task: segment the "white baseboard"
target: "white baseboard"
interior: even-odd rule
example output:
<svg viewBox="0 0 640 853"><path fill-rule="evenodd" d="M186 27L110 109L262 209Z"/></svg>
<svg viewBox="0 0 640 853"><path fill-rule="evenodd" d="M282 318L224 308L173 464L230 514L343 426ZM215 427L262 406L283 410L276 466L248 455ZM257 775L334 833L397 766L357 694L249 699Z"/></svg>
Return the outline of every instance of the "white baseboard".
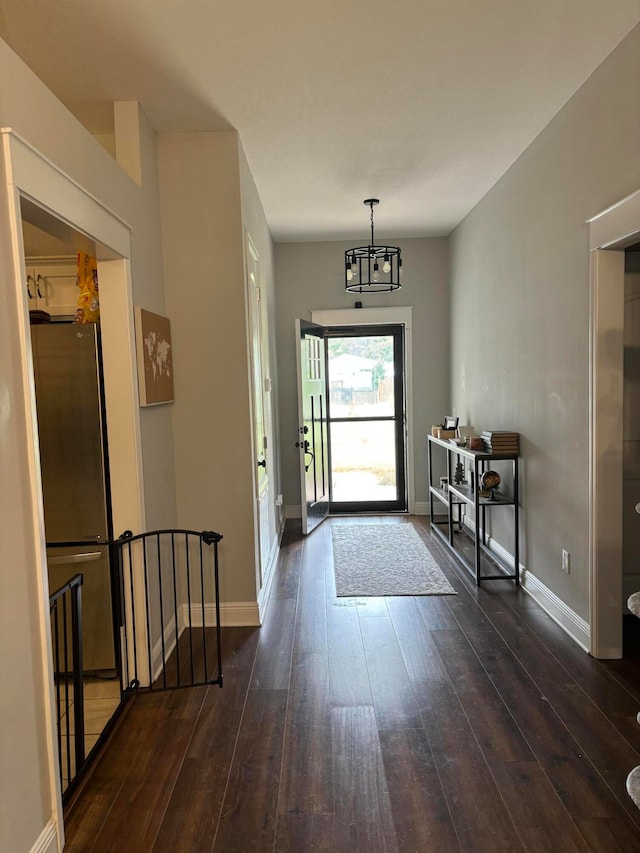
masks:
<svg viewBox="0 0 640 853"><path fill-rule="evenodd" d="M302 517L301 509L301 505L286 505L284 508L285 519L296 519Z"/></svg>
<svg viewBox="0 0 640 853"><path fill-rule="evenodd" d="M255 626L261 626L260 616L257 602L232 602L220 605L220 619L222 627ZM153 682L157 680L162 674L164 661L168 660L178 644L175 629L175 616L172 616L164 630L164 657L163 655L163 639L159 637L151 649ZM187 626L202 627L203 621L203 613L202 604L191 604L191 620L189 620L189 608L185 603L178 608L178 633L180 637ZM216 611L214 603L205 603L204 610L205 627L216 627ZM141 683L146 686L146 680L143 682L141 677Z"/></svg>
<svg viewBox="0 0 640 853"><path fill-rule="evenodd" d="M521 577L521 584L523 588L539 605L584 651L589 652L590 646L590 625L528 570L524 570Z"/></svg>
<svg viewBox="0 0 640 853"><path fill-rule="evenodd" d="M220 619L221 627L252 627L261 625L258 603L257 602L229 602L220 604ZM187 605L183 605L182 609L185 625L189 624L193 627L203 627L203 610L201 604L191 604L191 620L189 616ZM214 603L204 603L204 627L216 627L216 611Z"/></svg>
<svg viewBox="0 0 640 853"><path fill-rule="evenodd" d="M284 532L285 524L285 519L284 514L281 514L279 531L277 535L274 539L273 547L269 559L267 569L263 577L264 581L258 595L258 607L260 622L262 625L262 620L265 614L275 573L276 566L280 550L281 540Z"/></svg>
<svg viewBox="0 0 640 853"><path fill-rule="evenodd" d="M520 563L520 583L524 591L533 598L536 602L580 647L589 653L590 645L590 628L588 623L573 610L530 571ZM513 569L515 561L513 555L491 537L487 537L487 547L508 567ZM474 526L473 520L468 517L464 524L472 531Z"/></svg>
<svg viewBox="0 0 640 853"><path fill-rule="evenodd" d="M164 662L170 657L176 646L175 616L172 616L164 630L164 659L163 656L163 639L159 637L152 649L152 665L153 681L155 682L162 673L164 666ZM179 632L181 635L184 628L184 618L179 618Z"/></svg>
<svg viewBox="0 0 640 853"><path fill-rule="evenodd" d="M57 824L56 820L52 817L43 829L35 843L32 847L30 853L59 853L58 841Z"/></svg>

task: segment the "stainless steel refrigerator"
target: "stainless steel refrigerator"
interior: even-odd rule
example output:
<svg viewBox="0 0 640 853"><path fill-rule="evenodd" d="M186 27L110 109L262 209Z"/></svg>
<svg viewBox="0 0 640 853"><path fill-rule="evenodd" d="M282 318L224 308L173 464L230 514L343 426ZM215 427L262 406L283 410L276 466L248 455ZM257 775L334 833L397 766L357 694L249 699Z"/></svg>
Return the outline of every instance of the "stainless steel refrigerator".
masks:
<svg viewBox="0 0 640 853"><path fill-rule="evenodd" d="M84 577L82 592L83 622L83 655L85 671L113 670L115 666L113 631L111 581L108 545L110 531L107 485L106 440L103 421L98 331L96 325L75 325L68 323L48 323L31 326L49 577L50 592L55 591L79 571Z"/></svg>

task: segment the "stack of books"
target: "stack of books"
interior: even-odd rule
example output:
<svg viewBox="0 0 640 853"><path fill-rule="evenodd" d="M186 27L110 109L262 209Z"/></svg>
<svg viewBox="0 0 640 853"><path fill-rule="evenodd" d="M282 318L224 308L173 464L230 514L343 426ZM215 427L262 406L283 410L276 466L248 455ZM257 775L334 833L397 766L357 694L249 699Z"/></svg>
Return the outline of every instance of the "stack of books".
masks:
<svg viewBox="0 0 640 853"><path fill-rule="evenodd" d="M511 455L519 453L519 433L515 432L500 430L488 430L482 432L483 450L488 453Z"/></svg>

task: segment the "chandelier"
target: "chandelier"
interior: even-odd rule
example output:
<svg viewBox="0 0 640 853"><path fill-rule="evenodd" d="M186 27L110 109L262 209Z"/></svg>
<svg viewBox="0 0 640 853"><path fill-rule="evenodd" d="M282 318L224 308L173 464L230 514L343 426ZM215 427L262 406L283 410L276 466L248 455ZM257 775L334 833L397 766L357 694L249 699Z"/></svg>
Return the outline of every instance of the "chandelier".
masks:
<svg viewBox="0 0 640 853"><path fill-rule="evenodd" d="M369 245L348 249L345 253L345 290L354 293L372 293L393 291L401 288L402 266L401 252L400 247L375 245L373 208L380 203L378 198L365 199L363 203L370 207L371 235L371 241Z"/></svg>

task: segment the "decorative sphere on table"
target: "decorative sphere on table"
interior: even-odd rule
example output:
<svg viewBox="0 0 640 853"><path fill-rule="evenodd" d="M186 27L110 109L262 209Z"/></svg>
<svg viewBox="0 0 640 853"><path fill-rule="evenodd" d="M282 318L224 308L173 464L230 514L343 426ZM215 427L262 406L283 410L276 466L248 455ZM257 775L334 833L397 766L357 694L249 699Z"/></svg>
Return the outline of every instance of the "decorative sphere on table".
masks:
<svg viewBox="0 0 640 853"><path fill-rule="evenodd" d="M481 488L484 490L489 491L497 488L500 484L501 478L497 471L489 470L483 473L481 477Z"/></svg>

